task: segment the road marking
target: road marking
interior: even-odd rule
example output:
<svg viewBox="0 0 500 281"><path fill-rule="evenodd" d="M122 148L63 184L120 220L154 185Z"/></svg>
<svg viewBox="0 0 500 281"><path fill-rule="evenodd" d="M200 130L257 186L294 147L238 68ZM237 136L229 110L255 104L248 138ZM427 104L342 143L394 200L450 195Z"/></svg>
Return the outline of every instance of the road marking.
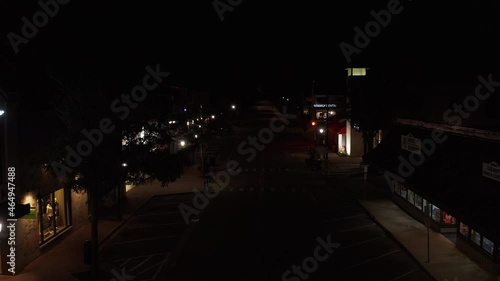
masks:
<svg viewBox="0 0 500 281"><path fill-rule="evenodd" d="M130 243L143 242L149 241L158 240L166 238L179 238L183 235L168 235L164 236L161 236L153 238L149 238L126 241L118 242L108 244L108 246L115 245L126 244Z"/></svg>
<svg viewBox="0 0 500 281"><path fill-rule="evenodd" d="M384 238L387 238L387 236L381 236L379 237L373 238L359 242L358 242L351 244L350 244L346 246L342 246L342 249L350 248L355 246L370 242L376 240Z"/></svg>
<svg viewBox="0 0 500 281"><path fill-rule="evenodd" d="M419 270L417 267L416 269L414 269L410 271L392 279L389 281L394 281L402 278L403 277L408 275Z"/></svg>
<svg viewBox="0 0 500 281"><path fill-rule="evenodd" d="M369 259L360 263L356 264L345 269L346 270L352 269L359 266L376 260L401 251L401 250L398 249L387 253L374 258Z"/></svg>

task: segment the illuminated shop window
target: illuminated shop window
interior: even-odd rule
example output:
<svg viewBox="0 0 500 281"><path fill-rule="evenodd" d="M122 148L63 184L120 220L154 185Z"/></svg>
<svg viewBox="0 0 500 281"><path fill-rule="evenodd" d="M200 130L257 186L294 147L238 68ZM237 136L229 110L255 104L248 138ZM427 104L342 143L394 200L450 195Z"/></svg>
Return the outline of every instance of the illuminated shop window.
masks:
<svg viewBox="0 0 500 281"><path fill-rule="evenodd" d="M460 223L460 233L465 236L468 237L469 235L469 229L468 225L466 225L462 223Z"/></svg>
<svg viewBox="0 0 500 281"><path fill-rule="evenodd" d="M437 222L439 222L441 217L441 211L437 206L433 205L431 205L432 209L432 219Z"/></svg>
<svg viewBox="0 0 500 281"><path fill-rule="evenodd" d="M442 214L442 223L445 224L451 225L456 223L456 221L454 217L447 213L443 211Z"/></svg>
<svg viewBox="0 0 500 281"><path fill-rule="evenodd" d="M47 195L42 197L38 204L39 218L39 225L40 243L44 243L69 226L69 220L67 212L65 190L62 188L58 190Z"/></svg>
<svg viewBox="0 0 500 281"><path fill-rule="evenodd" d="M422 210L422 197L417 194L415 194L415 204L414 204L417 209Z"/></svg>
<svg viewBox="0 0 500 281"><path fill-rule="evenodd" d="M483 236L482 248L486 251L491 254L493 254L494 247L494 243L490 240Z"/></svg>
<svg viewBox="0 0 500 281"><path fill-rule="evenodd" d="M408 195L407 199L409 203L410 202L413 206L414 204L414 192L412 190L408 190Z"/></svg>
<svg viewBox="0 0 500 281"><path fill-rule="evenodd" d="M476 231L472 229L471 230L471 239L475 244L480 245L480 243L481 235Z"/></svg>

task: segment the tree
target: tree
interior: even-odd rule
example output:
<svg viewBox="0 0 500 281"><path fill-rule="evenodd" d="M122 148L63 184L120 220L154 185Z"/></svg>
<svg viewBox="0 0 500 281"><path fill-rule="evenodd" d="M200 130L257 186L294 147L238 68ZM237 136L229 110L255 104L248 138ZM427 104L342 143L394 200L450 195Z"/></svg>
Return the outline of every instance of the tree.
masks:
<svg viewBox="0 0 500 281"><path fill-rule="evenodd" d="M77 192L87 192L89 196L91 217L92 263L92 280L98 280L99 261L98 250L98 200L114 188L119 187L125 180L138 184L159 180L163 186L177 179L182 172L182 155L171 155L168 149L162 149L171 142L171 138L167 135L161 122L165 115L160 114L161 110L158 100L141 103L136 109L130 109L130 115L123 119L111 110L110 106L117 98L105 89L95 69L89 68L73 72L65 70L64 75L56 69L49 71L49 75L59 88L58 94L53 103L54 112L66 126L61 135L61 142L53 144L49 168L60 180ZM128 149L122 149L122 142L125 138ZM70 149L74 151L72 159L68 159Z"/></svg>

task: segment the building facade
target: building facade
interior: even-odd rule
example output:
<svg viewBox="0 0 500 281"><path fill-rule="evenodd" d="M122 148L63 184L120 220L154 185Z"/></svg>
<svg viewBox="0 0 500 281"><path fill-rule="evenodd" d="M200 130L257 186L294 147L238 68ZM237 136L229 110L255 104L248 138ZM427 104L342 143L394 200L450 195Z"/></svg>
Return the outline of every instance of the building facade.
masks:
<svg viewBox="0 0 500 281"><path fill-rule="evenodd" d="M0 274L6 275L19 274L32 261L44 253L47 249L51 248L74 231L88 222L87 195L74 192L71 188L62 183L46 169L49 163L43 163L43 149L57 133L57 118L44 108L33 110L37 108L24 103L14 94L10 94L0 91L0 164L0 202L5 209L8 195L15 195L17 203L16 210L22 205L29 204L29 213L17 219L15 230L15 254L14 265L11 258L7 259L12 249L4 228L0 232L4 234L0 236ZM6 222L6 211L0 212L0 221ZM15 189L8 190L9 182L15 185ZM11 170L15 171L15 177L8 178L13 175L7 172Z"/></svg>
<svg viewBox="0 0 500 281"><path fill-rule="evenodd" d="M370 153L366 155L365 160L378 170L378 176L371 179L380 187L390 190L393 201L409 214L434 230L441 233L456 245L456 247L484 268L496 273L500 272L500 223L494 219L500 212L500 165L500 132L403 119L398 119L398 123L392 128L386 138Z"/></svg>

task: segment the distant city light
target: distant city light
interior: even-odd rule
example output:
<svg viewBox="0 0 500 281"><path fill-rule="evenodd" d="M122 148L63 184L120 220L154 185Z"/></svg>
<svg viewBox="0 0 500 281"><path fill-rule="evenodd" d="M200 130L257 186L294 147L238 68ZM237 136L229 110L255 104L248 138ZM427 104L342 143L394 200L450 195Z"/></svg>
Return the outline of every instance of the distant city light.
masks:
<svg viewBox="0 0 500 281"><path fill-rule="evenodd" d="M0 110L0 116L4 114L6 112L4 110Z"/></svg>
<svg viewBox="0 0 500 281"><path fill-rule="evenodd" d="M215 115L212 115L211 118L214 119L215 119Z"/></svg>
<svg viewBox="0 0 500 281"><path fill-rule="evenodd" d="M237 107L235 105L231 105L231 108L234 109Z"/></svg>
<svg viewBox="0 0 500 281"><path fill-rule="evenodd" d="M181 147L184 147L185 145L185 141L181 141L180 143Z"/></svg>
<svg viewBox="0 0 500 281"><path fill-rule="evenodd" d="M124 167L127 167L128 166L127 163L122 163L123 168Z"/></svg>
<svg viewBox="0 0 500 281"><path fill-rule="evenodd" d="M324 132L324 129L321 129L319 130L321 134Z"/></svg>
<svg viewBox="0 0 500 281"><path fill-rule="evenodd" d="M198 138L198 135L196 133L194 137L197 138Z"/></svg>

